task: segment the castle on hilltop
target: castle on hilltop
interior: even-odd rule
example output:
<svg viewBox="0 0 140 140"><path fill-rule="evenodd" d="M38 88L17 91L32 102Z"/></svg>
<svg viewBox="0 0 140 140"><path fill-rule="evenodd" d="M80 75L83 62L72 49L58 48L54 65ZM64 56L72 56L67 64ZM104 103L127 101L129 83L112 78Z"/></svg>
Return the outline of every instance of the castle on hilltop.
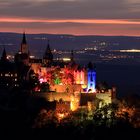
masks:
<svg viewBox="0 0 140 140"><path fill-rule="evenodd" d="M79 98L87 98L87 101L90 98L90 100L94 99L95 96L101 99L108 98L106 99L107 103L111 103L113 98L115 98L116 90L110 89L111 90L101 89L96 90L96 72L94 66L91 62L86 66L88 67L81 67L80 65L76 64L74 57L74 53L72 50L70 60L69 62L63 62L54 60L53 54L51 50L49 40L45 51L42 55L42 59L31 58L29 49L25 33L23 33L22 41L19 50L15 55L14 63L9 61L7 58L7 56L5 48L4 49L1 57L0 64L0 88L4 88L11 89L17 87L24 87L26 90L26 87L34 92L38 92L36 93L42 92L42 85L47 85L47 92L51 93L46 95L49 101L64 99L62 100L66 101L70 101L71 102L71 106L76 106L76 101L78 105L80 103ZM89 95L87 94L91 94L89 96L93 95L93 98L92 97L86 97ZM77 101L74 100L77 99Z"/></svg>
<svg viewBox="0 0 140 140"><path fill-rule="evenodd" d="M51 90L55 90L57 92L68 92L72 89L68 87L76 85L75 86L73 89L74 91L83 92L95 92L96 78L96 73L94 68L92 64L90 62L89 65L88 64L87 68L83 68L75 62L74 57L73 51L71 51L71 57L70 62L65 63L65 62L54 61L53 59L53 55L50 47L50 43L48 41L48 44L44 53L42 59L40 59L30 58L30 54L27 42L25 33L23 33L23 38L21 44L20 50L15 56L15 63L20 66L23 65L27 67L30 67L28 72L27 73L26 78L29 79L29 74L28 76L30 70L33 70L35 75L37 75L40 83L45 83L47 82L50 86Z"/></svg>

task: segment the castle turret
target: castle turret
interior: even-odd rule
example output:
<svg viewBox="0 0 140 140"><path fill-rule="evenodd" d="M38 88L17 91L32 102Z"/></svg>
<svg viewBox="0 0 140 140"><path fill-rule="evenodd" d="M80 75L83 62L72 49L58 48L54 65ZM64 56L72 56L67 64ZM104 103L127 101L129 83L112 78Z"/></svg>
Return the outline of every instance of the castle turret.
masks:
<svg viewBox="0 0 140 140"><path fill-rule="evenodd" d="M51 51L49 42L48 40L48 44L43 57L43 64L46 66L51 66L53 61L53 55Z"/></svg>
<svg viewBox="0 0 140 140"><path fill-rule="evenodd" d="M93 66L91 62L88 64L88 72L87 77L88 75L87 79L88 79L87 91L90 92L95 92L96 91L95 86L96 88L96 71L95 71Z"/></svg>

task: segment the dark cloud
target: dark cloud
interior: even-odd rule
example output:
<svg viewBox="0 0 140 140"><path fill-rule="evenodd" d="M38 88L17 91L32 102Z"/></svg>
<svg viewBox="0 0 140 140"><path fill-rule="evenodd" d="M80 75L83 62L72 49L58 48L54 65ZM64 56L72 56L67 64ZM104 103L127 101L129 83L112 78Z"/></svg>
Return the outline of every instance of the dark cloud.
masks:
<svg viewBox="0 0 140 140"><path fill-rule="evenodd" d="M83 0L67 1L57 0L51 1L45 0L47 1L33 0L26 1L18 0L9 0L1 2L0 3L0 15L3 16L15 16L22 17L49 18L96 18L107 19L105 18L111 19L120 18L118 19L128 18L135 19L140 18L140 13L139 15L140 9L140 2L137 1L133 3L133 1L131 4L131 0Z"/></svg>
<svg viewBox="0 0 140 140"><path fill-rule="evenodd" d="M0 17L16 17L33 19L37 19L41 18L46 19L121 19L129 21L136 21L140 22L140 0L4 0L0 0ZM114 34L121 35L139 35L139 31L140 25L127 24L129 25L121 24L95 24L73 23L47 23L40 22L20 23L0 22L0 31L14 31L21 32L25 29L29 32L40 33L38 32L51 33L56 33L79 34L93 34L112 35L110 34L116 35Z"/></svg>

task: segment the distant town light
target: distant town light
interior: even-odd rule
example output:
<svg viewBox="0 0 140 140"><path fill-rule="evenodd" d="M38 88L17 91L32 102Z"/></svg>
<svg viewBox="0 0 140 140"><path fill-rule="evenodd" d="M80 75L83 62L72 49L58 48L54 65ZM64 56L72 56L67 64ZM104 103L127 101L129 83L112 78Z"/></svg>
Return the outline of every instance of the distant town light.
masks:
<svg viewBox="0 0 140 140"><path fill-rule="evenodd" d="M66 61L71 61L71 59L69 58L63 58L63 61L68 62Z"/></svg>
<svg viewBox="0 0 140 140"><path fill-rule="evenodd" d="M31 55L30 58L35 58L35 56Z"/></svg>
<svg viewBox="0 0 140 140"><path fill-rule="evenodd" d="M140 52L140 50L136 49L132 49L128 50L118 50L121 52Z"/></svg>

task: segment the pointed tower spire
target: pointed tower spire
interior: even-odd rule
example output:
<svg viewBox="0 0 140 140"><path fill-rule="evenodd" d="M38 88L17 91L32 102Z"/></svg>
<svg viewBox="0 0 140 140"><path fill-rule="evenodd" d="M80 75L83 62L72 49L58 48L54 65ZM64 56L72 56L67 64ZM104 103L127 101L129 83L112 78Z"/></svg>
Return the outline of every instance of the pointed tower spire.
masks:
<svg viewBox="0 0 140 140"><path fill-rule="evenodd" d="M23 33L22 44L27 44L25 32Z"/></svg>
<svg viewBox="0 0 140 140"><path fill-rule="evenodd" d="M51 51L50 46L49 40L48 39L48 44L43 57L44 63L46 65L50 65L52 63L53 59L53 55Z"/></svg>
<svg viewBox="0 0 140 140"><path fill-rule="evenodd" d="M48 44L46 50L45 51L44 58L52 60L50 59L53 59L53 55L51 51L50 46L49 40L48 39Z"/></svg>
<svg viewBox="0 0 140 140"><path fill-rule="evenodd" d="M5 48L4 48L1 58L2 61L6 61L7 60L7 56Z"/></svg>
<svg viewBox="0 0 140 140"><path fill-rule="evenodd" d="M23 32L23 35L21 45L21 53L28 53L28 45L27 44L25 32Z"/></svg>

